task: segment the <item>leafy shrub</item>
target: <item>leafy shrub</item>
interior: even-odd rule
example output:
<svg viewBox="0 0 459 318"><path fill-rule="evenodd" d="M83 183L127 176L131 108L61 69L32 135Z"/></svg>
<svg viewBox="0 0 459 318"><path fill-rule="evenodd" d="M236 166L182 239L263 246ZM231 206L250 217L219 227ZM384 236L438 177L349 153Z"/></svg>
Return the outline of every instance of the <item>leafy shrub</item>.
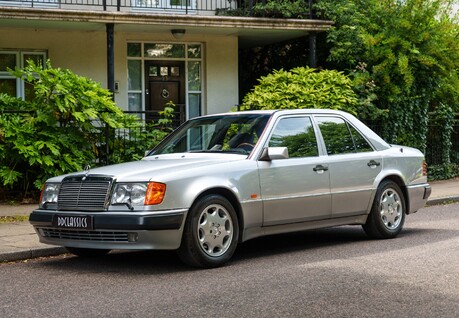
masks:
<svg viewBox="0 0 459 318"><path fill-rule="evenodd" d="M292 71L279 70L259 79L259 84L249 93L244 98L241 106L241 110L255 109L285 109L308 108L323 108L347 111L355 115L360 112L363 106L359 105L357 96L353 90L351 80L341 72L330 70L326 70L318 71L312 68L303 67L299 67L291 70Z"/></svg>
<svg viewBox="0 0 459 318"><path fill-rule="evenodd" d="M111 93L92 80L76 75L69 70L53 69L49 60L45 68L30 61L23 70L17 69L9 72L18 78L22 78L26 84L32 86L34 98L26 101L0 93L0 182L5 188L14 189L26 195L33 187L40 188L46 179L53 176L81 170L83 166L94 161L98 153L99 143L100 127L106 125L113 128L118 128L127 123L132 122L133 118L125 115L122 110L115 105L111 98Z"/></svg>
<svg viewBox="0 0 459 318"><path fill-rule="evenodd" d="M265 4L259 3L255 4L252 10L252 16L257 17L284 18L294 18L303 19L309 17L309 11L303 0L292 1L288 0L278 0L274 1L269 1Z"/></svg>
<svg viewBox="0 0 459 318"><path fill-rule="evenodd" d="M244 16L278 18L287 18L304 19L309 17L309 9L304 0L272 0L265 3L259 2L255 3L251 8L247 0L244 7L233 9L229 8L217 9L216 14L226 16Z"/></svg>

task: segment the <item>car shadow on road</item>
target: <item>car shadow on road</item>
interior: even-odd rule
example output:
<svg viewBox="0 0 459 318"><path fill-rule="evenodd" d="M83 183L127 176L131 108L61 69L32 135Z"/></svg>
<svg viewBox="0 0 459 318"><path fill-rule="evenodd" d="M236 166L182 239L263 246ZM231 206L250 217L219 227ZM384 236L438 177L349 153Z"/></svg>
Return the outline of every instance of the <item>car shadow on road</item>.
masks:
<svg viewBox="0 0 459 318"><path fill-rule="evenodd" d="M406 228L396 239L384 240L373 240L368 238L360 226L344 226L339 227L268 236L254 239L240 244L235 254L226 267L241 266L255 262L264 262L269 258L288 255L291 262L304 262L304 257L311 263L327 260L356 257L385 252L389 250L398 250L424 244L432 243L432 232L439 232L434 236L439 241L447 239L457 235L457 231L448 231L437 229ZM47 266L64 270L94 273L116 273L133 275L158 274L186 272L200 270L183 264L174 251L112 251L109 255L93 258L83 258L68 254L36 263L36 266ZM296 257L297 252L305 254L300 257Z"/></svg>

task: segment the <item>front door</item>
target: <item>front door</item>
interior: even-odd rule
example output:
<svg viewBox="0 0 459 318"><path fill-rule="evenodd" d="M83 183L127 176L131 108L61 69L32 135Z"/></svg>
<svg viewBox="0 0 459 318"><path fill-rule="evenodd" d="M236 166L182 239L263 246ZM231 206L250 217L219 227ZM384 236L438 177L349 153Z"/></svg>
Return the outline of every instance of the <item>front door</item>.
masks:
<svg viewBox="0 0 459 318"><path fill-rule="evenodd" d="M156 120L159 118L159 112L163 110L165 106L169 101L176 105L175 111L179 114L184 107L185 101L185 70L183 61L145 61L146 77L146 109L147 113L146 118L147 121ZM176 119L180 122L180 117Z"/></svg>
<svg viewBox="0 0 459 318"><path fill-rule="evenodd" d="M258 162L260 182L264 211L263 225L267 226L301 222L330 218L332 213L331 207L330 178L326 156L319 156L319 149L313 125L310 116L294 116L290 117L281 117L276 124L268 145L270 147L288 147L289 159L284 159Z"/></svg>

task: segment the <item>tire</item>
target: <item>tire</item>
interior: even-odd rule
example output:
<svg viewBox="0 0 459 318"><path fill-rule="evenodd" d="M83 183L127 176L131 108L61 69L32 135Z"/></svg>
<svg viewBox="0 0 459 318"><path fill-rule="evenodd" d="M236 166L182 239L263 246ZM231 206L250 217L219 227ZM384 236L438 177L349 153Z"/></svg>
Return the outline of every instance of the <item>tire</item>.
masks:
<svg viewBox="0 0 459 318"><path fill-rule="evenodd" d="M109 253L111 251L108 249L96 249L82 248L70 247L66 247L67 251L75 255L82 257L96 257L105 255Z"/></svg>
<svg viewBox="0 0 459 318"><path fill-rule="evenodd" d="M391 180L385 180L378 187L371 211L363 228L367 235L372 238L379 239L386 239L395 238L401 231L405 222L406 209L405 198L399 186Z"/></svg>
<svg viewBox="0 0 459 318"><path fill-rule="evenodd" d="M208 268L218 267L223 265L228 262L234 253L238 243L239 231L238 220L237 215L231 203L225 198L219 195L207 195L196 202L190 209L184 229L181 245L177 252L180 259L187 264L195 267Z"/></svg>

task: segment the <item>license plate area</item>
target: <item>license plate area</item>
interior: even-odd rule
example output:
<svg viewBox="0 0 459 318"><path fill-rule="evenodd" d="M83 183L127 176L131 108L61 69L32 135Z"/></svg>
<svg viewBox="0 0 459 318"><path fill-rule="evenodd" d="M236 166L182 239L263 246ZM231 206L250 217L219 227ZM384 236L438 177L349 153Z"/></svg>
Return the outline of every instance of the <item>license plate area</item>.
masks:
<svg viewBox="0 0 459 318"><path fill-rule="evenodd" d="M93 217L88 215L54 215L52 223L54 227L60 228L73 229L82 229L93 230Z"/></svg>

